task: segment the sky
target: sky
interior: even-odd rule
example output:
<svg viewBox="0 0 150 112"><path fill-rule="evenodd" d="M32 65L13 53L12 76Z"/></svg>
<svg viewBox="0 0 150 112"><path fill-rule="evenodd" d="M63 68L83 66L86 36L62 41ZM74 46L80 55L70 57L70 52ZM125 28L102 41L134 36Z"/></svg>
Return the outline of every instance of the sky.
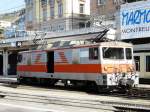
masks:
<svg viewBox="0 0 150 112"><path fill-rule="evenodd" d="M24 0L0 0L0 11L1 15L3 13L14 11L21 8L22 7L24 7Z"/></svg>

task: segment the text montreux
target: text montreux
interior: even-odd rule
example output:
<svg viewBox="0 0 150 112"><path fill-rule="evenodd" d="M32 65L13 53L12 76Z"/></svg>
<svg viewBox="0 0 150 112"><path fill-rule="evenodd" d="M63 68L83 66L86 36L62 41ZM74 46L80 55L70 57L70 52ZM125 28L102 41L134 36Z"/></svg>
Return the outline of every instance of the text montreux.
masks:
<svg viewBox="0 0 150 112"><path fill-rule="evenodd" d="M122 25L124 26L127 25L132 25L141 24L150 23L150 9L144 9L140 10L137 10L129 12L122 12L122 19L121 17L122 21Z"/></svg>

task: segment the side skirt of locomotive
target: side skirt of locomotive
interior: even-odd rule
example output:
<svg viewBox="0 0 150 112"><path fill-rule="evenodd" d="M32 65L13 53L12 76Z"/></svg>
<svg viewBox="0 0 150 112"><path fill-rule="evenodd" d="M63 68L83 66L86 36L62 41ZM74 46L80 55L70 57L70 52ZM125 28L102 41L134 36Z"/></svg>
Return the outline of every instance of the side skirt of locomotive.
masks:
<svg viewBox="0 0 150 112"><path fill-rule="evenodd" d="M41 83L45 83L49 86L54 86L60 79L64 86L72 85L75 86L84 86L88 89L89 89L93 91L105 92L109 92L114 90L115 89L120 89L121 87L125 88L127 88L126 87L122 85L122 86L119 85L119 82L117 82L117 79L113 78L113 76L112 74L108 75L104 74L90 73L86 74L88 73L71 73L49 73L31 72L18 72L18 83L22 83L24 79L25 80L27 80L23 82L26 82L30 80L31 82L36 81ZM116 81L114 81L115 79Z"/></svg>

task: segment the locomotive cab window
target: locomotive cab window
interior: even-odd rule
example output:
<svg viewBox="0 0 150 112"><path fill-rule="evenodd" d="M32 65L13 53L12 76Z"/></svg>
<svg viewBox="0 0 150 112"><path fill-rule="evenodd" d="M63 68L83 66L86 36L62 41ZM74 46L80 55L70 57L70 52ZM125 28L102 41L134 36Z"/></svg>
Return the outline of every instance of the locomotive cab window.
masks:
<svg viewBox="0 0 150 112"><path fill-rule="evenodd" d="M124 59L124 52L123 48L118 48L108 47L104 47L102 48L103 54L103 58L106 59Z"/></svg>
<svg viewBox="0 0 150 112"><path fill-rule="evenodd" d="M17 58L18 63L22 62L22 55L20 53Z"/></svg>
<svg viewBox="0 0 150 112"><path fill-rule="evenodd" d="M150 72L150 56L146 56L146 72Z"/></svg>
<svg viewBox="0 0 150 112"><path fill-rule="evenodd" d="M132 59L132 52L131 48L126 48L126 59Z"/></svg>
<svg viewBox="0 0 150 112"><path fill-rule="evenodd" d="M94 48L89 48L89 58L90 60L94 60L99 59L99 55L98 48L96 47Z"/></svg>

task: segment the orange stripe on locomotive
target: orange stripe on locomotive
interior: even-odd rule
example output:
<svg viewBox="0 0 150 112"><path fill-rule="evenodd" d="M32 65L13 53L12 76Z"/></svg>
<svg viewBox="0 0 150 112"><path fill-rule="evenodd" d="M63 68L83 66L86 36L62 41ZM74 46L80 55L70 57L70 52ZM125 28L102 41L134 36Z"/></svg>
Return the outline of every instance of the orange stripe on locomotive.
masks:
<svg viewBox="0 0 150 112"><path fill-rule="evenodd" d="M132 69L130 69L134 66L132 65L127 64L125 65L126 64L122 65L115 65L116 67L113 66L109 64L109 65L93 64L55 64L54 67L54 73L56 72L60 73L58 72L63 73L107 73L112 74L110 73L126 72L132 72ZM47 66L45 65L19 65L18 64L17 71L22 71L26 72L24 71L33 72L47 72L48 70L47 71ZM103 68L101 67L104 66ZM123 67L118 67L121 66Z"/></svg>

